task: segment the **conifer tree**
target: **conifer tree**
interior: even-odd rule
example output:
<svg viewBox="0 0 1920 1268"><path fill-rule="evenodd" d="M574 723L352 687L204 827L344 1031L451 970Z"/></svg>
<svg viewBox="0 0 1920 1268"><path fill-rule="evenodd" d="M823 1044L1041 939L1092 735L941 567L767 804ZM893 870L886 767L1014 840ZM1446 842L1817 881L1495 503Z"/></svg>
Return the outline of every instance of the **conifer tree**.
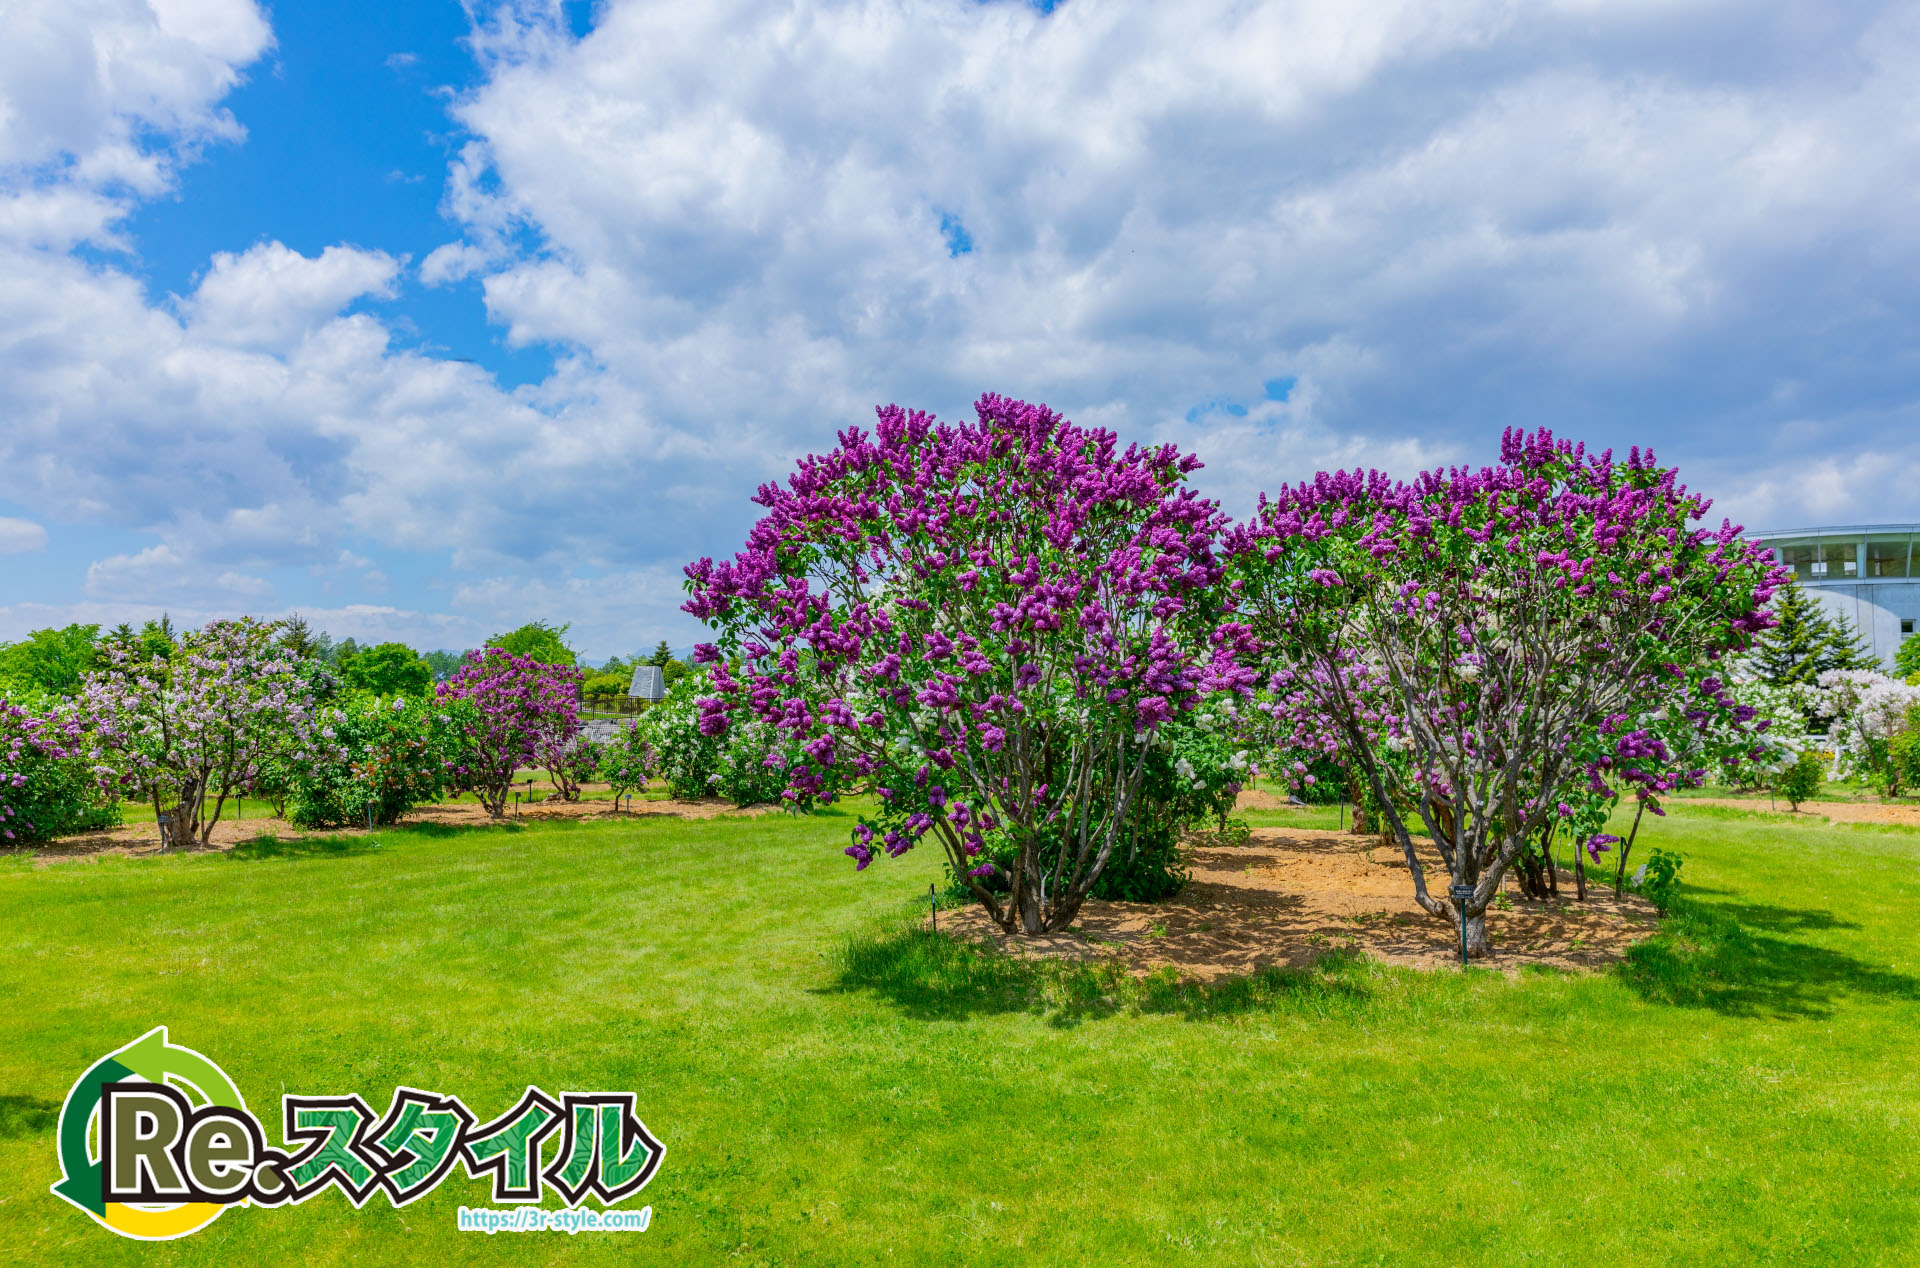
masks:
<svg viewBox="0 0 1920 1268"><path fill-rule="evenodd" d="M1835 669L1865 669L1879 666L1851 622L1842 617L1832 617L1795 582L1778 593L1772 608L1778 623L1761 636L1750 655L1754 668L1772 685L1812 685L1820 673Z"/></svg>

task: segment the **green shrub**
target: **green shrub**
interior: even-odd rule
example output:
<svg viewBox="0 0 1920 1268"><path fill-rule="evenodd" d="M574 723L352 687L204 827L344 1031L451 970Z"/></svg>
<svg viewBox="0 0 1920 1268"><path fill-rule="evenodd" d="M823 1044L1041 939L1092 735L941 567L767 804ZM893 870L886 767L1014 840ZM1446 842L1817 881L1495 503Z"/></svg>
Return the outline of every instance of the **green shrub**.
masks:
<svg viewBox="0 0 1920 1268"><path fill-rule="evenodd" d="M789 782L788 765L806 760L797 746L764 721L744 715L735 717L723 738L713 790L739 807L779 803L801 811L812 809L813 798L807 797L797 802L782 799Z"/></svg>
<svg viewBox="0 0 1920 1268"><path fill-rule="evenodd" d="M650 745L656 761L655 771L674 797L685 801L719 794L722 745L720 738L703 735L698 728L700 713L697 700L711 691L704 674L696 674L671 687L663 700L652 705L640 718L641 739Z"/></svg>
<svg viewBox="0 0 1920 1268"><path fill-rule="evenodd" d="M1920 789L1920 705L1909 709L1901 729L1883 742L1878 773L1883 792L1890 796L1910 795Z"/></svg>
<svg viewBox="0 0 1920 1268"><path fill-rule="evenodd" d="M338 752L329 759L289 773L285 781L286 811L294 825L309 828L365 824L370 806L375 824L390 824L415 805L433 801L458 784L458 774L463 765L465 728L458 724L460 711L474 708L470 703L398 696L388 700L370 696L351 697L332 709L328 720Z"/></svg>
<svg viewBox="0 0 1920 1268"><path fill-rule="evenodd" d="M640 738L652 748L656 771L674 797L684 800L710 796L724 797L738 806L781 804L800 810L812 809L812 797L795 802L782 798L788 783L787 766L806 760L799 747L768 724L743 713L735 716L722 736L706 736L699 731L699 699L714 693L705 672L694 672L671 686L666 697L642 714Z"/></svg>
<svg viewBox="0 0 1920 1268"><path fill-rule="evenodd" d="M620 799L629 793L643 790L656 770L657 758L646 735L636 723L617 727L614 738L599 749L599 775L610 786L617 809Z"/></svg>
<svg viewBox="0 0 1920 1268"><path fill-rule="evenodd" d="M1678 886L1678 875L1683 865L1683 859L1656 847L1643 866L1643 871L1636 883L1637 890L1663 913L1670 909Z"/></svg>
<svg viewBox="0 0 1920 1268"><path fill-rule="evenodd" d="M1795 760L1778 778L1776 790L1789 800L1791 807L1796 811L1802 802L1813 799L1820 791L1825 772L1825 762L1819 753L1811 749L1802 751Z"/></svg>

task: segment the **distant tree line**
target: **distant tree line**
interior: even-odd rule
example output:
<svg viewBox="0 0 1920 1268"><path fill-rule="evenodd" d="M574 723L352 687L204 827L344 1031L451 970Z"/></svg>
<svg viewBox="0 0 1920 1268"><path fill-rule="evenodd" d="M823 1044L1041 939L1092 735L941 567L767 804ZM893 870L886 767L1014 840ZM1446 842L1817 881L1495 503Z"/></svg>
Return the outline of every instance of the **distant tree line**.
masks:
<svg viewBox="0 0 1920 1268"><path fill-rule="evenodd" d="M89 673L103 665L114 647L141 661L172 658L182 633L165 615L137 627L125 621L104 632L97 623L34 630L16 642L0 643L0 697L18 700L35 696L68 697L77 694ZM422 651L398 640L364 644L351 637L336 640L297 613L279 622L278 646L297 663L324 668L341 689L379 696L423 694L454 675L471 649ZM669 687L687 675L690 666L674 656L665 639L658 642L652 653L611 658L598 668L585 664L565 640L571 625L536 621L495 636L485 644L541 663L583 669L582 694L588 701L605 706L625 698L635 666L661 666Z"/></svg>

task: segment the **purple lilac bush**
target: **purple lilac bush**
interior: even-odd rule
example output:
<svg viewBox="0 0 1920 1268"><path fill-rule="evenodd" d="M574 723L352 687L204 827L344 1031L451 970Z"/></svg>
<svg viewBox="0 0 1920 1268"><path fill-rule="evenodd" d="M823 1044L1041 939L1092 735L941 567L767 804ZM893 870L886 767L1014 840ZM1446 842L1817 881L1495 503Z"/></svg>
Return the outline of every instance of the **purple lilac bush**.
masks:
<svg viewBox="0 0 1920 1268"><path fill-rule="evenodd" d="M1221 615L1228 601L1216 541L1225 524L1217 506L1184 486L1198 462L1170 446L1121 448L1111 432L1077 427L1046 407L985 395L971 421L953 425L893 405L879 410L875 431L845 430L834 452L804 459L786 485L765 485L755 499L767 512L734 560L689 565L687 611L716 627L718 640L697 650L711 668L716 693L703 699L703 730L718 735L738 714L763 720L800 744L804 759L787 765L788 796L828 798L852 783L873 787L883 808L862 818L847 852L863 869L879 851L898 856L931 834L973 894L1006 930L1033 933L1065 927L1105 868L1141 785L1148 751L1163 723L1191 712L1209 691L1250 692L1254 677L1237 664L1250 645L1245 628Z"/></svg>
<svg viewBox="0 0 1920 1268"><path fill-rule="evenodd" d="M1268 500L1227 542L1241 618L1258 632L1270 673L1317 726L1331 725L1374 793L1410 867L1417 904L1437 916L1458 918L1453 902L1431 894L1400 807L1411 805L1437 844L1453 884L1466 886L1469 950L1486 952L1484 912L1509 867L1557 819L1573 815L1567 792L1628 781L1658 786L1668 775L1653 734L1637 722L1665 709L1687 714L1706 699L1737 712L1710 668L1770 624L1764 605L1785 579L1763 547L1744 541L1731 523L1711 532L1691 526L1710 506L1636 447L1624 462L1540 432L1508 431L1496 466L1428 472L1405 484L1377 472L1323 473Z"/></svg>
<svg viewBox="0 0 1920 1268"><path fill-rule="evenodd" d="M461 753L452 772L454 787L477 792L491 816L501 816L519 770L543 765L573 772L580 764L576 748L582 727L579 715L580 671L570 666L550 664L494 647L470 651L456 672L437 687L438 699L466 701L473 707L454 716L465 731Z"/></svg>
<svg viewBox="0 0 1920 1268"><path fill-rule="evenodd" d="M117 822L117 800L106 795L88 761L82 721L74 709L58 706L44 711L0 698L0 845L15 846L46 840L61 833Z"/></svg>

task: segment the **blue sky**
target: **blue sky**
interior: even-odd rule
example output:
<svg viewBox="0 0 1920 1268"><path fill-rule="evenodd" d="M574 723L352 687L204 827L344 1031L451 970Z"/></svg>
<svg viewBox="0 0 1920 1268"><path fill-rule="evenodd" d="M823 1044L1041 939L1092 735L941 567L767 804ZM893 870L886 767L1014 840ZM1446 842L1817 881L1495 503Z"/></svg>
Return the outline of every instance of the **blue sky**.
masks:
<svg viewBox="0 0 1920 1268"><path fill-rule="evenodd" d="M248 131L244 142L210 146L199 161L183 166L172 194L139 204L124 227L136 250L133 259L101 258L135 271L153 300L189 293L215 253L276 240L309 257L341 242L419 258L447 240L450 228L440 209L448 164L470 135L448 114L448 103L483 79L465 43L470 25L462 5L450 1L412 4L345 3L282 5L272 12L274 44L223 103ZM489 323L476 279L438 287L409 284L396 299L362 304L399 328L411 346L480 363L510 387L550 374L553 358L542 345L508 349L501 329ZM569 14L586 23L587 5L575 4Z"/></svg>
<svg viewBox="0 0 1920 1268"><path fill-rule="evenodd" d="M751 520L750 490L888 400L959 414L983 390L1036 398L1137 439L1176 442L1202 455L1201 486L1241 513L1259 490L1333 466L1419 467L1489 457L1502 427L1547 425L1602 445L1648 444L1751 527L1919 517L1920 19L1909 5L1304 0L1158 5L891 0L811 5L515 2L256 6L249 0L21 2L0 55L0 401L0 639L49 623L301 611L333 633L459 647L530 618L569 622L594 657L696 636L677 606L682 563L736 548Z"/></svg>

